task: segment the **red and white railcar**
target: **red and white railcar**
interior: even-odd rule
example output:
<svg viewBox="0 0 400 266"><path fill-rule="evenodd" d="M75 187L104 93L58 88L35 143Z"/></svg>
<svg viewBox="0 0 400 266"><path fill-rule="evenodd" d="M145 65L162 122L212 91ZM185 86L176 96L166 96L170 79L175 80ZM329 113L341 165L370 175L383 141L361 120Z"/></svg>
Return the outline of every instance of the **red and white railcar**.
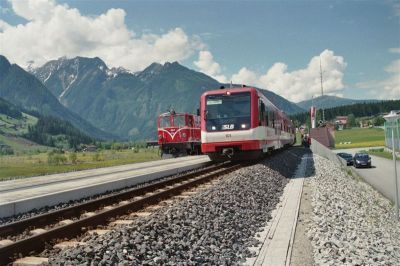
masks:
<svg viewBox="0 0 400 266"><path fill-rule="evenodd" d="M248 87L238 88L222 89L205 92L201 97L200 109L201 119L201 148L203 153L208 155L213 160L236 159L250 159L255 157L259 157L264 153L290 145L295 144L295 130L291 120L260 92L255 88Z"/></svg>
<svg viewBox="0 0 400 266"><path fill-rule="evenodd" d="M196 115L185 113L176 113L172 111L159 115L157 122L158 128L158 142L162 156L167 155L171 155L175 157L179 156L196 154L200 153L201 130L200 129L200 117Z"/></svg>

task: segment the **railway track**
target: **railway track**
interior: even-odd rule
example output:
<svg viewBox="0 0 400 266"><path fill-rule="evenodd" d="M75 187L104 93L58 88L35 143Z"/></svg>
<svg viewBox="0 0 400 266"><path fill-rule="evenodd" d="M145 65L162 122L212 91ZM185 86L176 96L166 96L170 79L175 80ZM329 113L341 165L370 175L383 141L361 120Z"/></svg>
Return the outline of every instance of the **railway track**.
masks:
<svg viewBox="0 0 400 266"><path fill-rule="evenodd" d="M241 167L241 164L236 164L226 163L207 167L195 172L163 180L145 185L141 187L93 200L74 206L44 214L9 224L0 227L0 238L6 239L13 235L18 240L0 248L0 263L1 265L10 263L19 257L37 253L45 249L47 245L55 243L61 239L70 239L80 235L90 228L96 228L97 226L107 224L110 220L128 213L140 210L149 205L156 204L161 201L174 196L178 195L184 191L210 181L215 178L233 171ZM49 230L43 230L39 233L28 237L17 236L32 229L42 228L48 226Z"/></svg>

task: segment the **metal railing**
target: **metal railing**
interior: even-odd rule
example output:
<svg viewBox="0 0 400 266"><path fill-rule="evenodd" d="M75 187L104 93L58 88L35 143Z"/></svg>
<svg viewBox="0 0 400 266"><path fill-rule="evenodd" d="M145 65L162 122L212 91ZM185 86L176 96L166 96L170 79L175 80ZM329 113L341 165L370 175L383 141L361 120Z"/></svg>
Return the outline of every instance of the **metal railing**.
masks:
<svg viewBox="0 0 400 266"><path fill-rule="evenodd" d="M395 151L400 151L400 119L397 119L397 121L386 121L385 124L385 146L391 150L395 147ZM393 140L394 138L394 145L392 144ZM394 136L391 135L394 134Z"/></svg>

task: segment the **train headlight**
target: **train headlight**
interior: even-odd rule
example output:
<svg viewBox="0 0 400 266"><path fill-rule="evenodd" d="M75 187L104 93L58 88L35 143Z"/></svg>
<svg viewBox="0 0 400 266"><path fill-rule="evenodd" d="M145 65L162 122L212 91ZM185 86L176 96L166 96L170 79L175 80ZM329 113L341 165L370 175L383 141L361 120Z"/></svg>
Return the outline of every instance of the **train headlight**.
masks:
<svg viewBox="0 0 400 266"><path fill-rule="evenodd" d="M246 124L241 124L241 128L244 129L248 127L248 125Z"/></svg>
<svg viewBox="0 0 400 266"><path fill-rule="evenodd" d="M216 130L216 127L214 126L211 127L212 130Z"/></svg>

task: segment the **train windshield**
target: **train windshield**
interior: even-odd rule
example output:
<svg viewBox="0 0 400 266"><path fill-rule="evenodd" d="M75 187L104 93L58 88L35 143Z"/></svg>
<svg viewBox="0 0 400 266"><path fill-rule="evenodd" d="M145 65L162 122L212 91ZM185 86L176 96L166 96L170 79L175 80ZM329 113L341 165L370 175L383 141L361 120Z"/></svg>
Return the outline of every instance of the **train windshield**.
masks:
<svg viewBox="0 0 400 266"><path fill-rule="evenodd" d="M183 127L186 125L185 120L185 115L170 115L168 116L161 116L159 122L160 120L160 126L161 128L174 127ZM174 121L171 121L172 120Z"/></svg>
<svg viewBox="0 0 400 266"><path fill-rule="evenodd" d="M229 95L225 94L215 95L210 95L206 97L206 127L207 131L214 131L237 130L245 130L250 128L250 116L251 112L250 101L250 92L245 92L243 93L233 93Z"/></svg>
<svg viewBox="0 0 400 266"><path fill-rule="evenodd" d="M184 127L185 125L185 116L183 115L180 115L172 117L174 118L174 126L177 127Z"/></svg>
<svg viewBox="0 0 400 266"><path fill-rule="evenodd" d="M160 127L162 128L171 127L170 118L170 116L160 116Z"/></svg>

